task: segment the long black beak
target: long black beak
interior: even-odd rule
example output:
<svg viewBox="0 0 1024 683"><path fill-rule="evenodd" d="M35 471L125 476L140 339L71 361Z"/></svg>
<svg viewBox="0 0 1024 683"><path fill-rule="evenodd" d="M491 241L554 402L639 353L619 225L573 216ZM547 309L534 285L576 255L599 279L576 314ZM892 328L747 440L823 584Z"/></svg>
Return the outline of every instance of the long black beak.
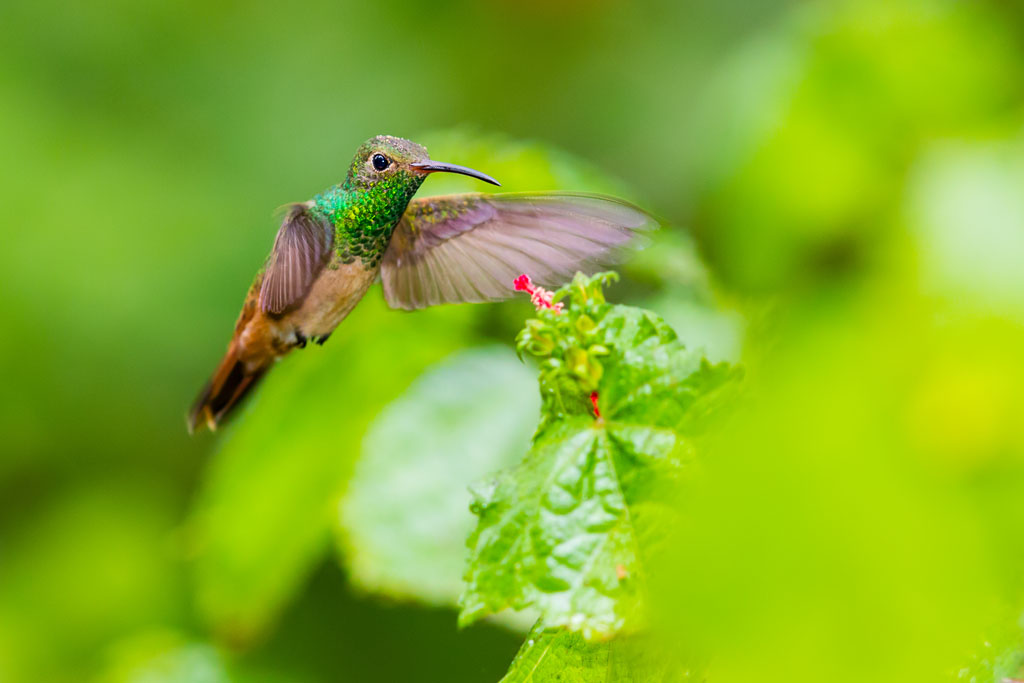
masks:
<svg viewBox="0 0 1024 683"><path fill-rule="evenodd" d="M497 186L501 186L499 182L490 176L470 168L453 164L431 161L413 163L409 166L423 173L443 172L456 173L472 177Z"/></svg>

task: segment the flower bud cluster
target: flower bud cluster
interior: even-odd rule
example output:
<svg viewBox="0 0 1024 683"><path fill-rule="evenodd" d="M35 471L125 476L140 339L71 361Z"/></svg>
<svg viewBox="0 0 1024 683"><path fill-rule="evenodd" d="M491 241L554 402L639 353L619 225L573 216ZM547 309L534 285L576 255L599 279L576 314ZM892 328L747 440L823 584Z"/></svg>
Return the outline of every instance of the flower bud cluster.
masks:
<svg viewBox="0 0 1024 683"><path fill-rule="evenodd" d="M517 278L514 285L516 290L528 292L538 313L537 317L527 320L524 328L517 337L517 351L536 357L540 362L542 395L546 401L553 400L564 413L592 412L598 418L597 394L604 369L601 359L611 352L604 342L605 335L600 321L610 308L603 295L602 286L616 278L615 273L604 273L589 277L577 272L572 282L553 293L535 286L525 274ZM560 299L567 299L570 305L566 308Z"/></svg>

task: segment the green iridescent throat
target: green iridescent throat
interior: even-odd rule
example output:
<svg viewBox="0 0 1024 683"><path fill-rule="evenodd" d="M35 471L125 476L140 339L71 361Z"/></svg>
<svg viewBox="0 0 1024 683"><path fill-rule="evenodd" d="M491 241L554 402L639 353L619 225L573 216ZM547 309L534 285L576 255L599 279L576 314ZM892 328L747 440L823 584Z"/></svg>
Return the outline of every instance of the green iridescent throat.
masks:
<svg viewBox="0 0 1024 683"><path fill-rule="evenodd" d="M332 187L314 197L312 210L328 219L335 227L335 250L338 257L336 263L348 264L360 259L364 267L373 268L378 267L396 226L410 201L423 182L423 177L409 173L403 170L386 177L376 178L369 182L364 178L350 176L345 182Z"/></svg>

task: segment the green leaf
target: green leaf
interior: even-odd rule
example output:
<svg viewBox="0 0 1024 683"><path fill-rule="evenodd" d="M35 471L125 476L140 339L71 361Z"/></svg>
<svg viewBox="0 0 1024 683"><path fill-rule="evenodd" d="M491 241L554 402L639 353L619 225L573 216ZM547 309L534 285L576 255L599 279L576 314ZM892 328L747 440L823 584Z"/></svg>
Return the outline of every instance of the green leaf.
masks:
<svg viewBox="0 0 1024 683"><path fill-rule="evenodd" d="M659 511L645 509L646 496L655 476L674 477L678 464L671 459L676 442L673 433L628 426L594 427L594 419L580 416L557 423L537 442L522 465L501 474L493 490L477 490L473 510L481 519L469 542L473 552L459 623L467 624L479 617L509 607L519 609L533 605L542 610L544 624L563 625L605 633L615 632L636 607L638 586L642 573L641 546L644 533L653 531L651 518Z"/></svg>
<svg viewBox="0 0 1024 683"><path fill-rule="evenodd" d="M340 510L338 532L351 579L361 589L440 606L457 604L467 552L465 541L474 520L466 513L471 501L469 484L495 470L515 463L529 444L529 434L539 409L531 371L513 357L507 348L494 346L460 353L427 370L404 394L391 403L372 424Z"/></svg>
<svg viewBox="0 0 1024 683"><path fill-rule="evenodd" d="M725 365L713 366L681 345L670 328L655 313L605 303L599 284L608 278L579 276L558 294L572 299L572 305L562 315L548 310L529 322L519 338L519 349L541 356L542 422L530 451L520 465L499 474L494 482L478 488L472 508L480 520L468 542L472 552L462 598L460 624L506 608L537 607L543 626L565 626L591 634L612 634L640 615L647 556L654 552L663 533L673 525L667 495L693 453L694 441L733 383L737 372ZM597 390L602 418L591 413L590 392ZM533 343L540 338L551 340L546 346Z"/></svg>
<svg viewBox="0 0 1024 683"><path fill-rule="evenodd" d="M1019 680L1024 673L1024 636L1019 621L1007 613L1005 620L989 628L970 656L966 664L956 672L956 680L968 683L1003 683L1007 681Z"/></svg>
<svg viewBox="0 0 1024 683"><path fill-rule="evenodd" d="M606 683L611 682L634 683L670 683L699 680L670 655L665 649L644 636L619 637L602 641L587 641L580 633L559 629L536 627L520 650L501 683Z"/></svg>

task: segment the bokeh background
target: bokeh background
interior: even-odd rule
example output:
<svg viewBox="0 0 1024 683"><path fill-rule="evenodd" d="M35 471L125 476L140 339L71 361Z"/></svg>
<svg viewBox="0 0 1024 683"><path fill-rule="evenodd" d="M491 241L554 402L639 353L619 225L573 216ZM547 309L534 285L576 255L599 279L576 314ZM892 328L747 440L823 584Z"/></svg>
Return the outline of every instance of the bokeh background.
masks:
<svg viewBox="0 0 1024 683"><path fill-rule="evenodd" d="M520 645L523 618L455 629L470 483L522 455L537 414L532 370L516 361L509 343L530 309L524 302L401 313L388 310L376 288L327 344L281 363L232 426L214 436L185 434L184 411L222 353L247 284L273 242L275 208L337 183L358 143L379 132L422 140L436 158L478 167L513 188L613 191L657 212L669 226L627 264L611 299L647 306L665 315L686 343L747 366L750 406L716 443L700 486L680 499L688 518L659 588L663 627L696 662L713 661L711 680L991 680L1017 671L1024 546L1024 14L1015 2L942 0L803 2L549 0L506 2L13 2L0 4L0 294L0 681L497 681ZM481 189L459 179L430 179L423 192Z"/></svg>

